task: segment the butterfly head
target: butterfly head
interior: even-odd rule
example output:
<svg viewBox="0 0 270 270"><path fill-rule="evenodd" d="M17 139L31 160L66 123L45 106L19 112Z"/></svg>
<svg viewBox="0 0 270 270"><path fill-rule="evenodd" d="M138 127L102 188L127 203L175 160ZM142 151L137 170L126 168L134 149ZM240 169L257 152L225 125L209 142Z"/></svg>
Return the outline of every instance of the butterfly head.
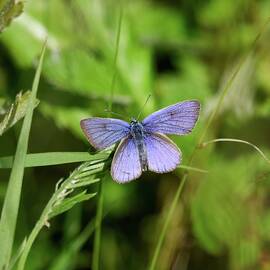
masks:
<svg viewBox="0 0 270 270"><path fill-rule="evenodd" d="M133 125L135 125L139 123L139 121L137 119L133 118L131 118L130 124Z"/></svg>

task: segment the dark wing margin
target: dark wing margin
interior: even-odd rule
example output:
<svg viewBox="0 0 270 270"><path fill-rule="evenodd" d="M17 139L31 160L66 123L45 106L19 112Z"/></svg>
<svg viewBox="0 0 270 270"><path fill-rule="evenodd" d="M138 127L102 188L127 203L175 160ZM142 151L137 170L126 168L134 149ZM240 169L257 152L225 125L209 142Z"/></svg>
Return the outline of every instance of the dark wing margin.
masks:
<svg viewBox="0 0 270 270"><path fill-rule="evenodd" d="M118 119L108 118L103 118L93 117L87 119L81 120L80 124L83 131L91 145L97 149L100 150L104 149L110 146L119 141L128 135L130 131L130 125L126 122Z"/></svg>
<svg viewBox="0 0 270 270"><path fill-rule="evenodd" d="M141 122L146 132L153 133L173 134L178 135L184 135L190 133L195 125L199 116L200 108L200 103L195 100L184 101L167 107L155 112L147 117Z"/></svg>

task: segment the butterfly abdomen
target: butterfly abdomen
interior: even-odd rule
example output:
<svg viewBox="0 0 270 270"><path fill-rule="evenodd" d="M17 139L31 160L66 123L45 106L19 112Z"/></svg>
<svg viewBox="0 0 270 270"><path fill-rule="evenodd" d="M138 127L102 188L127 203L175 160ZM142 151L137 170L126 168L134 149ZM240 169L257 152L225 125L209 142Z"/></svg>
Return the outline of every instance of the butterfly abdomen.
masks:
<svg viewBox="0 0 270 270"><path fill-rule="evenodd" d="M135 141L136 146L138 150L139 155L139 159L142 170L142 171L146 171L148 168L147 163L148 165L147 158L147 154L146 147L144 139L144 132L143 127L140 123L136 121L132 121L131 124L131 134Z"/></svg>

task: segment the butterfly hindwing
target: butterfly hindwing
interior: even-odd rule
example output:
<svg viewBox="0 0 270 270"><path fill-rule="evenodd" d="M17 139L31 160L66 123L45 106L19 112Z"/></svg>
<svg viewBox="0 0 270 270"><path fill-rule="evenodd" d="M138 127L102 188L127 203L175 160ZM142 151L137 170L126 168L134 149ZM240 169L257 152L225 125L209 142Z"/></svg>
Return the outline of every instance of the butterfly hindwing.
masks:
<svg viewBox="0 0 270 270"><path fill-rule="evenodd" d="M195 100L180 102L157 111L145 118L142 122L142 124L146 132L150 132L168 134L182 135L190 133L197 121L199 115L200 107L200 103Z"/></svg>
<svg viewBox="0 0 270 270"><path fill-rule="evenodd" d="M82 120L81 120L80 124L82 129L92 146L99 150L104 149L110 146L119 141L128 135L130 131L130 125L126 122L118 119L108 118L103 118L94 117Z"/></svg>
<svg viewBox="0 0 270 270"><path fill-rule="evenodd" d="M128 138L123 139L118 146L114 155L111 167L111 173L113 180L114 180L119 183L123 183L128 182L137 178L141 175L142 171L141 165L139 160L139 156L138 149L135 142L134 138L130 137L126 137Z"/></svg>
<svg viewBox="0 0 270 270"><path fill-rule="evenodd" d="M149 170L159 173L163 173L168 172L173 170L180 164L181 160L181 151L169 138L161 134L153 133L147 135L145 139L146 149L147 153L148 167Z"/></svg>

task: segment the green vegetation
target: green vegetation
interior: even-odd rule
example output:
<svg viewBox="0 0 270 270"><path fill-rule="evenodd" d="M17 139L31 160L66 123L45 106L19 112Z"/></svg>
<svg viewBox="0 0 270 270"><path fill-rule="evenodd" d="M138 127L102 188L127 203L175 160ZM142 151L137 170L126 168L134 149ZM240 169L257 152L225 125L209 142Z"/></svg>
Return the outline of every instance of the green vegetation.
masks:
<svg viewBox="0 0 270 270"><path fill-rule="evenodd" d="M0 0L0 260L0 270L20 269L32 270L133 269L165 270L170 269L244 270L269 268L270 218L269 205L270 191L269 142L270 126L270 98L269 1L220 0L200 1L146 1L51 0L29 1ZM135 116L150 93L151 97L142 113L143 117L156 110L185 99L198 99L202 104L200 119L193 133L187 136L172 138L183 151L183 164L175 171L169 174L146 173L139 179L125 185L120 185L112 181L109 171L114 148L99 152L90 147L80 128L80 120L91 116L110 117L106 109L130 117Z"/></svg>

